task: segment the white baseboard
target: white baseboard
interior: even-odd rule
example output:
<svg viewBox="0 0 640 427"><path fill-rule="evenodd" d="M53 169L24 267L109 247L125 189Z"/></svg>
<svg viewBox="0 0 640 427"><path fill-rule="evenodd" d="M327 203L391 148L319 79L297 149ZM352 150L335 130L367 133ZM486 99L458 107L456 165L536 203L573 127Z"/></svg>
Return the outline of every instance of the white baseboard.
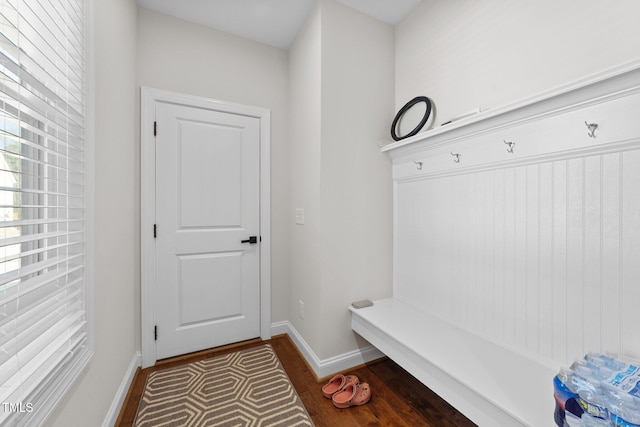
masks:
<svg viewBox="0 0 640 427"><path fill-rule="evenodd" d="M142 358L141 354L138 350L134 355L126 371L123 379L118 389L102 424L102 427L113 427L116 422L127 394L135 375L137 368L141 366Z"/></svg>
<svg viewBox="0 0 640 427"><path fill-rule="evenodd" d="M385 355L373 346L370 346L352 351L326 359L322 360L317 356L291 323L287 321L272 323L272 335L288 334L318 378L324 378L332 375L338 372L344 371L371 361L384 357Z"/></svg>
<svg viewBox="0 0 640 427"><path fill-rule="evenodd" d="M276 335L289 334L289 328L290 322L288 321L283 321L279 322L273 323L271 325L271 335L272 337Z"/></svg>

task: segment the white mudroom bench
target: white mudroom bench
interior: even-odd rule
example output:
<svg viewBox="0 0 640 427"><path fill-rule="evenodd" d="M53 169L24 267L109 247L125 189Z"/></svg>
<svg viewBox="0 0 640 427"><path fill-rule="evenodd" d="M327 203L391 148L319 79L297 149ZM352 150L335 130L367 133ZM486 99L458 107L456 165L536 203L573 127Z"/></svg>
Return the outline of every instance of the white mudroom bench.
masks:
<svg viewBox="0 0 640 427"><path fill-rule="evenodd" d="M352 329L480 426L509 426L530 425L525 419L547 419L547 424L531 424L543 426L551 424L554 409L552 379L557 372L557 368L533 361L527 357L461 329L418 308L397 299L391 298L373 302L374 306L361 309L352 309ZM535 413L527 414L518 413L519 407L532 412L543 411L542 418ZM544 400L541 405L526 404L535 397Z"/></svg>
<svg viewBox="0 0 640 427"><path fill-rule="evenodd" d="M392 296L365 308L351 308L352 329L480 426L554 426L553 377L561 366L566 366L589 351L612 352L634 358L640 357L640 329L634 316L640 292L637 282L640 272L640 150L640 62L636 61L501 108L491 109L384 146L381 151L391 156L394 191L394 248Z"/></svg>

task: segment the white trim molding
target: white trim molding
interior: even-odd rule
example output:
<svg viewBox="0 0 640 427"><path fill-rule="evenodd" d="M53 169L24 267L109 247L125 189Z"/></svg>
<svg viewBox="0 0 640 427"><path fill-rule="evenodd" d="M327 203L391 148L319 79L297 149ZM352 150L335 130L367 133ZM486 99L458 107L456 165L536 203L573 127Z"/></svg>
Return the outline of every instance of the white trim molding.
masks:
<svg viewBox="0 0 640 427"><path fill-rule="evenodd" d="M288 334L318 379L326 378L336 373L348 370L360 365L385 357L385 355L373 346L369 346L361 348L342 354L337 355L327 359L320 359L302 337L295 328L289 321L272 323L271 330L272 335Z"/></svg>
<svg viewBox="0 0 640 427"><path fill-rule="evenodd" d="M142 87L141 92L141 254L141 314L142 368L153 366L156 361L156 348L154 334L155 316L154 312L155 298L155 243L152 232L155 221L155 182L156 178L155 163L156 156L153 131L153 124L155 120L155 105L159 102L171 102L228 112L253 116L260 120L260 233L262 241L260 263L260 337L265 340L271 338L271 295L270 192L270 110L263 108L237 104L157 89Z"/></svg>
<svg viewBox="0 0 640 427"><path fill-rule="evenodd" d="M141 352L136 352L132 358L119 387L109 408L102 424L102 427L110 427L114 426L116 422L134 378L137 370L141 365Z"/></svg>

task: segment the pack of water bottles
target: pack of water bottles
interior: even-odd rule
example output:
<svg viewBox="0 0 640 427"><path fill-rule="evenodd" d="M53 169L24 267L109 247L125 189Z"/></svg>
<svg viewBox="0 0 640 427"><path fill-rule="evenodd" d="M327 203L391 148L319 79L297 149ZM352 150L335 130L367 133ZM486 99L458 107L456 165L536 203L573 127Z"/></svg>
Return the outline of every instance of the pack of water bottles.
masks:
<svg viewBox="0 0 640 427"><path fill-rule="evenodd" d="M640 364L609 355L599 354L587 354L584 358L574 362L569 369L562 369L554 379L554 395L556 402L556 407L554 416L557 426L562 427L640 427Z"/></svg>

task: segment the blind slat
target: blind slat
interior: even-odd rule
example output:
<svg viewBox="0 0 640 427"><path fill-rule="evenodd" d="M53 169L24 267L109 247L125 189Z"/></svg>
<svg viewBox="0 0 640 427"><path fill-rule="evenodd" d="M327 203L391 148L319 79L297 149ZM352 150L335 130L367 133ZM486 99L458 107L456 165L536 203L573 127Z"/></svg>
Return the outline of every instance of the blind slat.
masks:
<svg viewBox="0 0 640 427"><path fill-rule="evenodd" d="M52 322L54 322L60 317L58 312L62 311L71 312L81 305L81 290L78 289L70 291L66 288L51 294L50 298L41 297L28 307L21 311L20 315L13 318L11 322L7 322L0 328L0 332L4 332L13 329L18 333L14 336L9 336L2 334L2 338L0 338L0 360L4 354L8 354L7 348L11 348L15 351L19 352L42 334L46 334Z"/></svg>
<svg viewBox="0 0 640 427"><path fill-rule="evenodd" d="M61 144L67 144L71 146L69 142L79 142L74 140L68 141L66 136L73 136L78 137L82 136L82 121L78 115L42 101L35 99L33 93L25 90L14 93L11 87L4 86L4 94L13 94L13 98L3 98L3 110L10 115L9 118L13 118L16 122L20 121L21 126L27 131L44 138L48 137L55 138L55 141ZM45 120L49 124L47 129L34 127L32 123L42 124ZM61 115L66 115L66 122L54 119ZM14 133L14 136L25 138L24 134ZM51 129L56 129L58 134L52 134Z"/></svg>
<svg viewBox="0 0 640 427"><path fill-rule="evenodd" d="M23 281L20 290L22 294L26 294L35 291L39 288L74 273L78 273L82 270L82 266L77 266L64 272L53 271L37 276L34 278ZM18 290L16 286L16 292L12 292L8 290L0 301L0 303L9 305L18 298Z"/></svg>
<svg viewBox="0 0 640 427"><path fill-rule="evenodd" d="M70 247L73 245L80 245L82 242L64 242L56 245L49 245L32 250L21 250L14 253L7 249L12 247L4 247L0 248L0 266L3 263L9 263L5 265L5 272L19 267L23 258L44 256L46 254L55 251L69 251L72 253L76 253L74 248ZM11 267L10 263L14 263L18 265L14 268Z"/></svg>
<svg viewBox="0 0 640 427"><path fill-rule="evenodd" d="M82 105L81 98L84 94L83 86L78 82L74 81L78 78L72 75L68 75L69 79L65 83L70 86L65 88L60 85L55 76L48 75L46 71L42 70L37 58L35 59L25 55L22 51L18 52L19 62L11 55L12 51L5 48L10 48L6 36L3 41L5 49L1 52L0 63L8 73L4 72L7 80L13 80L20 85L24 93L21 95L26 101L35 96L48 103L53 109L56 105L60 111L69 111L74 114L81 115L79 110L74 106ZM64 90L68 90L64 98L59 94ZM67 102L69 99L74 100L73 104ZM38 102L32 99L31 102ZM26 71L31 68L31 72Z"/></svg>
<svg viewBox="0 0 640 427"><path fill-rule="evenodd" d="M63 44L57 43L55 23L42 21L49 15L45 13L37 13L31 8L38 5L35 1L23 2L24 7L19 8L18 13L19 46L22 53L21 63L29 64L30 74L36 76L39 81L51 87L54 94L58 92L67 94L72 93L65 85L72 81L74 68L82 68L82 64L73 62L71 57L74 52L70 48L72 44ZM76 79L81 80L80 72ZM71 31L74 27L66 27ZM81 58L78 51L76 57Z"/></svg>
<svg viewBox="0 0 640 427"><path fill-rule="evenodd" d="M10 361L6 362L9 366L20 366L15 374L5 382L4 386L0 390L0 398L4 402L12 401L8 396L15 396L19 399L14 401L23 401L22 396L28 396L29 389L35 388L37 384L32 377L39 369L45 368L49 372L56 368L53 366L43 366L42 362L46 360L53 355L79 330L83 327L85 322L80 320L86 313L79 311L73 315L60 320L49 329L51 333L42 335L32 342L30 346L24 349L13 357ZM29 361L22 364L21 359Z"/></svg>
<svg viewBox="0 0 640 427"><path fill-rule="evenodd" d="M3 239L1 245L4 246L16 245L22 243L35 242L33 241L52 239L58 237L62 237L67 236L72 237L75 235L80 235L84 233L81 231L71 231L67 232L60 232L46 233L30 234L26 236L11 237ZM0 274L0 280L2 280L2 276Z"/></svg>
<svg viewBox="0 0 640 427"><path fill-rule="evenodd" d="M66 224L75 223L83 221L82 219L73 219L53 217L48 217L41 220L26 220L14 221L0 222L0 228L7 227L26 226L33 225L37 225L48 226Z"/></svg>
<svg viewBox="0 0 640 427"><path fill-rule="evenodd" d="M62 192L53 192L45 190L29 189L22 189L11 187L0 187L0 191L4 191L23 194L28 195L40 195L63 196L68 196L69 198L78 197L82 197L81 192L83 187L74 184L70 184L69 187L70 191L66 193ZM78 191L74 194L70 194L73 189ZM47 205L40 205L46 209Z"/></svg>

